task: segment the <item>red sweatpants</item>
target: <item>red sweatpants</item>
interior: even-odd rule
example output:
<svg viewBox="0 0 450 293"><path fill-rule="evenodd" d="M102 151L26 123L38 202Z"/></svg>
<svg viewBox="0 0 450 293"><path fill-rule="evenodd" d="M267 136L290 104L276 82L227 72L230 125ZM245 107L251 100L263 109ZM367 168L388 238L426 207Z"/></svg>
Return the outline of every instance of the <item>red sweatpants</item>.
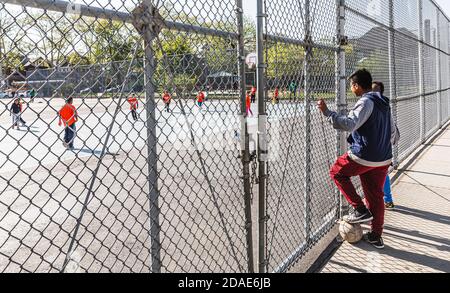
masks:
<svg viewBox="0 0 450 293"><path fill-rule="evenodd" d="M359 176L361 181L366 200L367 207L372 213L374 218L372 222L372 231L376 236L381 236L383 231L385 207L384 204L384 185L388 171L389 166L377 167L367 167L359 164L351 160L348 154L345 154L336 161L329 173L339 189L348 201L355 209L364 206L362 199L357 193L355 188L350 178L355 176Z"/></svg>

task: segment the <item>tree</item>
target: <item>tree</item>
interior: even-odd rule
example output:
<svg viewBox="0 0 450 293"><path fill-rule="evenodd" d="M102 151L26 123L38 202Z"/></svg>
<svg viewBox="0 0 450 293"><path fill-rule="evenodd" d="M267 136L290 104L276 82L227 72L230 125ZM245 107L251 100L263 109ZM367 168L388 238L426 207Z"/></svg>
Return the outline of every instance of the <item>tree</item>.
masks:
<svg viewBox="0 0 450 293"><path fill-rule="evenodd" d="M128 66L126 66L126 60L130 60L133 56L135 47L140 48L140 52L142 57L142 51L141 46L139 46L140 39L134 29L128 24L124 24L123 22L107 20L95 20L92 24L91 22L92 27L85 27L84 30L87 34L87 35L84 41L90 50L90 55L88 58L92 64L105 64L109 65L110 71L106 79L106 87L116 87L123 84Z"/></svg>
<svg viewBox="0 0 450 293"><path fill-rule="evenodd" d="M294 78L299 77L303 74L304 67L305 51L303 47L296 45L281 43L270 43L267 53L268 64L267 75L270 78L277 79L281 79L285 78L290 79Z"/></svg>
<svg viewBox="0 0 450 293"><path fill-rule="evenodd" d="M77 18L74 16L71 17L67 16L61 17L62 15L58 13L34 12L30 12L26 14L24 21L24 30L27 31L28 38L24 40L26 41L27 51L32 52L37 55L36 57L41 57L49 63L51 67L55 67L62 63L65 63L67 54L74 48L73 21Z"/></svg>
<svg viewBox="0 0 450 293"><path fill-rule="evenodd" d="M183 87L180 81L189 81L190 84L193 79L196 83L201 69L195 61L196 59L194 55L194 51L184 34L173 34L167 30L162 37L158 38L161 43L162 52L158 43L156 52L157 68L155 78L156 84L162 89L173 89L174 84L183 91L189 88L189 86ZM174 80L170 80L172 76Z"/></svg>
<svg viewBox="0 0 450 293"><path fill-rule="evenodd" d="M72 66L89 65L91 64L91 60L86 56L84 56L77 52L72 52L67 56L67 60L70 65Z"/></svg>
<svg viewBox="0 0 450 293"><path fill-rule="evenodd" d="M249 18L246 15L244 18L244 45L246 54L254 52L256 52L256 26L254 22Z"/></svg>
<svg viewBox="0 0 450 293"><path fill-rule="evenodd" d="M132 33L136 30L128 25L122 22L107 20L96 20L93 28L85 28L91 30L94 35L92 39L88 41L88 46L91 45L91 49L93 56L93 63L108 63L118 61L128 60L133 52L139 37L136 33Z"/></svg>
<svg viewBox="0 0 450 293"><path fill-rule="evenodd" d="M20 30L17 25L14 25L15 21L19 22L23 20L23 16L18 16L14 19L9 13L4 13L3 10L0 10L0 88L6 84L7 86L8 82L6 75L12 73L17 69L19 70L23 70L24 59L21 52L25 51L22 42L15 42L16 39L22 40L26 31L27 30Z"/></svg>
<svg viewBox="0 0 450 293"><path fill-rule="evenodd" d="M178 74L174 79L174 83L178 91L179 92L184 93L188 93L193 92L197 83L197 77L189 74Z"/></svg>

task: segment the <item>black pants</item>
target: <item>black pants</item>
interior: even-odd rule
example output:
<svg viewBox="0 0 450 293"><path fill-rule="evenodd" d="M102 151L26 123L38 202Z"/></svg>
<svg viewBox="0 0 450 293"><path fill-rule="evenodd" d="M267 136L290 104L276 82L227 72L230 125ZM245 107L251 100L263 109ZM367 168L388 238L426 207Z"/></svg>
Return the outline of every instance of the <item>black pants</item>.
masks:
<svg viewBox="0 0 450 293"><path fill-rule="evenodd" d="M137 110L132 109L134 110L131 110L132 116L135 121L139 120L138 119L138 117L136 111Z"/></svg>
<svg viewBox="0 0 450 293"><path fill-rule="evenodd" d="M251 97L251 103L255 103L256 101L256 95L252 94Z"/></svg>
<svg viewBox="0 0 450 293"><path fill-rule="evenodd" d="M76 129L75 123L70 126L68 126L65 128L65 132L64 139L65 143L67 143L70 148L74 148L74 141L75 137Z"/></svg>

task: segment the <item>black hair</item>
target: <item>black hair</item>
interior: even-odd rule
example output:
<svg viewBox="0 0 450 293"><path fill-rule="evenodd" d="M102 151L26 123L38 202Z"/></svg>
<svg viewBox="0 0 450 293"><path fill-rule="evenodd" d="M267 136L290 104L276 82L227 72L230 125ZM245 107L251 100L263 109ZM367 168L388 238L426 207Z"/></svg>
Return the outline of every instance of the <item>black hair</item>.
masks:
<svg viewBox="0 0 450 293"><path fill-rule="evenodd" d="M372 84L373 80L371 75L369 71L365 69L360 69L362 70L358 70L351 75L349 79L350 80L362 87L365 90L369 90L372 88Z"/></svg>
<svg viewBox="0 0 450 293"><path fill-rule="evenodd" d="M73 101L73 97L69 97L66 102L67 103L72 103Z"/></svg>
<svg viewBox="0 0 450 293"><path fill-rule="evenodd" d="M375 85L379 87L380 89L381 96L382 95L384 95L385 87L383 83L382 82L378 82L376 81L372 83L374 84L372 85Z"/></svg>

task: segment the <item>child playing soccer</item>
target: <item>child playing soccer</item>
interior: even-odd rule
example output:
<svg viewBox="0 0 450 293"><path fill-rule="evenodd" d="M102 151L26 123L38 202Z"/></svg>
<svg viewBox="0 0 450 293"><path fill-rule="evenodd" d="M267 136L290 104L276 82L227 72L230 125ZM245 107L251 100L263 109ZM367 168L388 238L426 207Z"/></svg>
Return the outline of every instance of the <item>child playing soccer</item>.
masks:
<svg viewBox="0 0 450 293"><path fill-rule="evenodd" d="M169 91L164 91L163 97L163 101L165 105L165 111L169 113L170 111L171 96L170 95L168 92Z"/></svg>
<svg viewBox="0 0 450 293"><path fill-rule="evenodd" d="M202 108L205 98L205 93L204 95L203 91L200 91L197 96L197 104L200 109Z"/></svg>
<svg viewBox="0 0 450 293"><path fill-rule="evenodd" d="M138 106L138 100L135 95L136 94L132 94L128 99L128 103L130 104L130 108L133 119L136 121L138 120L137 112Z"/></svg>
<svg viewBox="0 0 450 293"><path fill-rule="evenodd" d="M276 87L272 101L272 102L274 105L279 103L279 87Z"/></svg>
<svg viewBox="0 0 450 293"><path fill-rule="evenodd" d="M251 103L255 103L256 101L256 95L257 89L254 85L251 89Z"/></svg>
<svg viewBox="0 0 450 293"><path fill-rule="evenodd" d="M251 116L253 116L253 113L251 109L251 98L249 92L247 92L246 97L246 113L248 117L249 115L250 112Z"/></svg>
<svg viewBox="0 0 450 293"><path fill-rule="evenodd" d="M65 131L64 140L63 145L69 150L74 150L74 141L76 134L76 128L75 124L78 120L78 114L76 109L73 105L73 98L69 97L64 105L59 112L59 126L62 126L64 123Z"/></svg>
<svg viewBox="0 0 450 293"><path fill-rule="evenodd" d="M12 128L17 127L17 130L20 130L19 125L21 112L21 108L19 99L15 99L10 109L10 114L12 117Z"/></svg>

